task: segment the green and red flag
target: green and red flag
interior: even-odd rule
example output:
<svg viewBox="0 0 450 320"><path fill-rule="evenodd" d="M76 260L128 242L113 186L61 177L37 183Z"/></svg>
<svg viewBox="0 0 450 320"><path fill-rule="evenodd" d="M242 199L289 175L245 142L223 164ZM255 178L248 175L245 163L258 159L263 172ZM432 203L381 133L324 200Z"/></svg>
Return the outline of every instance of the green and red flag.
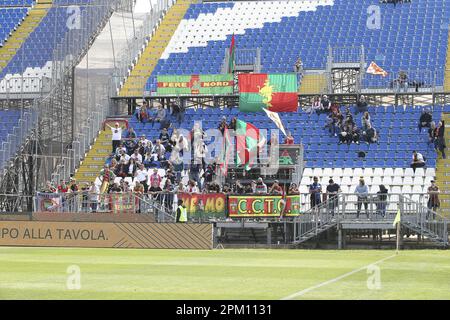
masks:
<svg viewBox="0 0 450 320"><path fill-rule="evenodd" d="M239 92L239 109L243 112L259 112L264 108L274 112L296 112L298 107L297 80L296 74L238 74Z"/></svg>
<svg viewBox="0 0 450 320"><path fill-rule="evenodd" d="M254 163L258 150L258 145L260 137L260 133L258 128L251 124L241 120L237 120L236 125L236 142L237 150L236 161L237 165L245 165L246 170L250 170Z"/></svg>
<svg viewBox="0 0 450 320"><path fill-rule="evenodd" d="M233 33L229 50L229 58L228 73L233 73L235 68L235 36Z"/></svg>

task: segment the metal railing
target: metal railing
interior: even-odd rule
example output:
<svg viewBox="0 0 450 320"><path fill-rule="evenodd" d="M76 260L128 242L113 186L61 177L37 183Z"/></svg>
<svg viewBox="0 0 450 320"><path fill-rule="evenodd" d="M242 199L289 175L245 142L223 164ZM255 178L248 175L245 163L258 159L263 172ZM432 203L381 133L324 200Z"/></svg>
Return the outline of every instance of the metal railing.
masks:
<svg viewBox="0 0 450 320"><path fill-rule="evenodd" d="M158 0L151 8L150 12L145 15L143 23L140 28L136 30L134 40L116 56L120 57L116 60L114 74L111 80L111 90L112 96L117 96L125 81L130 81L129 77L132 70L135 65L154 35L164 16L171 7L175 4L176 0ZM147 81L148 77L139 80L140 88L144 88L145 84Z"/></svg>

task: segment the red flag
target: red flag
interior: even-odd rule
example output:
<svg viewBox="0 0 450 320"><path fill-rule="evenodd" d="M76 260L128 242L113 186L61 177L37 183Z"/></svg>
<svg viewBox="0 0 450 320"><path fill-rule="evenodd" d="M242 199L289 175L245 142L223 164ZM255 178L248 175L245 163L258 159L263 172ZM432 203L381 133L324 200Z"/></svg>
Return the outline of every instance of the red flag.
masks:
<svg viewBox="0 0 450 320"><path fill-rule="evenodd" d="M372 61L367 70L366 73L376 75L380 75L384 77L385 77L389 74L387 72L380 67L374 62Z"/></svg>

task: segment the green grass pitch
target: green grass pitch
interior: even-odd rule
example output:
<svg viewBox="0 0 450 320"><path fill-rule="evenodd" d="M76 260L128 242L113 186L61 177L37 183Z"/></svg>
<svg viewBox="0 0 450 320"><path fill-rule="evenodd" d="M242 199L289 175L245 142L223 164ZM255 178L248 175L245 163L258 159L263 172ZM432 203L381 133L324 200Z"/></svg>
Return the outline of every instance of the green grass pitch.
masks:
<svg viewBox="0 0 450 320"><path fill-rule="evenodd" d="M293 299L450 299L450 251L431 250L402 251L396 256L394 251L380 250L336 251L233 249L202 251L188 250L83 249L79 248L22 248L0 247L0 299L281 299L303 291ZM79 282L73 282L72 274L67 273L68 267L75 265L80 268ZM80 283L80 290L67 289L68 278L70 283ZM370 267L369 274L366 267L384 258L388 258L378 264L378 271Z"/></svg>

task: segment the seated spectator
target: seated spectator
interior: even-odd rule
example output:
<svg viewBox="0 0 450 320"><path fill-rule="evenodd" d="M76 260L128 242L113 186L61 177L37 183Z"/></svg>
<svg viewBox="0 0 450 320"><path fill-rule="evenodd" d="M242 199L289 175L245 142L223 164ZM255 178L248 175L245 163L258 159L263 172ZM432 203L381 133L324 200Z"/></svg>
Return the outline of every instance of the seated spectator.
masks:
<svg viewBox="0 0 450 320"><path fill-rule="evenodd" d="M141 154L140 154L138 149L135 149L134 153L129 157L132 158L137 162L141 163L143 162L143 158Z"/></svg>
<svg viewBox="0 0 450 320"><path fill-rule="evenodd" d="M429 109L426 109L420 116L418 128L419 128L419 132L421 132L422 128L426 127L430 128L432 120L432 115Z"/></svg>
<svg viewBox="0 0 450 320"><path fill-rule="evenodd" d="M134 127L128 127L125 131L122 136L122 138L129 139L135 139L137 136L133 128Z"/></svg>
<svg viewBox="0 0 450 320"><path fill-rule="evenodd" d="M212 165L208 165L202 176L204 180L205 183L210 183L212 182L215 175L215 173L213 169Z"/></svg>
<svg viewBox="0 0 450 320"><path fill-rule="evenodd" d="M361 113L367 112L368 110L368 105L367 103L364 95L361 95L359 100L358 101L356 105L356 109L355 112L356 114Z"/></svg>
<svg viewBox="0 0 450 320"><path fill-rule="evenodd" d="M361 119L361 126L363 131L366 131L371 124L371 118L369 112L365 111Z"/></svg>
<svg viewBox="0 0 450 320"><path fill-rule="evenodd" d="M170 141L170 136L168 132L167 128L163 128L160 133L159 138L159 139L166 150L169 152L171 151L172 147L169 143Z"/></svg>
<svg viewBox="0 0 450 320"><path fill-rule="evenodd" d="M232 189L230 187L226 182L223 186L222 191L223 193L228 194L232 193Z"/></svg>
<svg viewBox="0 0 450 320"><path fill-rule="evenodd" d="M161 122L165 121L166 117L166 111L162 106L158 106L156 113L156 115L151 119L152 125L153 128L155 122L161 123Z"/></svg>
<svg viewBox="0 0 450 320"><path fill-rule="evenodd" d="M267 186L264 182L262 178L263 177L259 177L255 186L255 190L254 190L256 194L267 194L268 190Z"/></svg>
<svg viewBox="0 0 450 320"><path fill-rule="evenodd" d="M114 172L117 177L121 177L124 178L128 176L128 165L126 164L124 159L121 159L119 162L118 166L116 167L115 172Z"/></svg>
<svg viewBox="0 0 450 320"><path fill-rule="evenodd" d="M162 161L165 160L165 155L166 151L164 146L162 145L160 140L158 139L157 139L152 151L152 155L154 153L156 153L158 157L158 161Z"/></svg>
<svg viewBox="0 0 450 320"><path fill-rule="evenodd" d="M378 135L376 129L369 125L366 131L363 131L362 137L363 135L363 140L368 144L373 143L377 143L378 141Z"/></svg>
<svg viewBox="0 0 450 320"><path fill-rule="evenodd" d="M114 183L110 186L109 191L109 193L121 193L122 191L122 190L119 184L118 183Z"/></svg>
<svg viewBox="0 0 450 320"><path fill-rule="evenodd" d="M339 145L344 143L351 144L352 140L352 136L349 127L346 125L344 125L344 126L338 136L339 136Z"/></svg>
<svg viewBox="0 0 450 320"><path fill-rule="evenodd" d="M115 155L116 159L119 159L122 153L120 152L122 151L127 152L127 148L122 144L124 143L120 143L118 147L117 147L115 151Z"/></svg>
<svg viewBox="0 0 450 320"><path fill-rule="evenodd" d="M140 121L141 123L145 123L148 121L149 117L149 113L148 102L144 100L143 103L143 104L141 108L140 107L137 115L138 121Z"/></svg>
<svg viewBox="0 0 450 320"><path fill-rule="evenodd" d="M119 161L124 160L127 165L131 157L126 153L125 152L124 150L121 150L119 154L119 157L116 157L116 160Z"/></svg>
<svg viewBox="0 0 450 320"><path fill-rule="evenodd" d="M294 66L294 72L297 73L302 73L303 71L303 63L300 57L299 57L295 63Z"/></svg>
<svg viewBox="0 0 450 320"><path fill-rule="evenodd" d="M327 116L325 128L328 128L328 130L331 136L337 136L337 132L339 131L338 122L338 120L335 114L331 113Z"/></svg>
<svg viewBox="0 0 450 320"><path fill-rule="evenodd" d="M294 138L291 133L292 132L288 131L287 135L284 141L284 144L290 145L294 144Z"/></svg>
<svg viewBox="0 0 450 320"><path fill-rule="evenodd" d="M351 142L354 143L359 144L360 142L360 130L355 126L354 126L351 133Z"/></svg>
<svg viewBox="0 0 450 320"><path fill-rule="evenodd" d="M420 167L424 167L425 165L425 159L424 159L422 154L414 150L413 152L412 161L410 167L414 169L413 170L415 173L415 169Z"/></svg>
<svg viewBox="0 0 450 320"><path fill-rule="evenodd" d="M324 95L320 103L320 108L318 113L320 114L323 113L329 113L331 110L331 103L327 95Z"/></svg>
<svg viewBox="0 0 450 320"><path fill-rule="evenodd" d="M268 193L274 195L281 195L283 194L283 190L281 186L279 184L278 180L275 180L270 189Z"/></svg>

